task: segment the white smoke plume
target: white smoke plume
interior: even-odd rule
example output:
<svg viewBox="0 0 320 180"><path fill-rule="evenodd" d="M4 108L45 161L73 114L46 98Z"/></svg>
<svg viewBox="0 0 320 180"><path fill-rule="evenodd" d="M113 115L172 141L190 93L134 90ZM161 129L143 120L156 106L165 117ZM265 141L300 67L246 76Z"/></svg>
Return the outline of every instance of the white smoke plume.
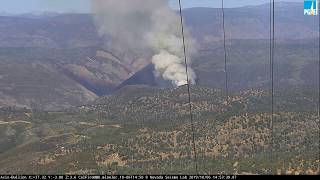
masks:
<svg viewBox="0 0 320 180"><path fill-rule="evenodd" d="M95 20L98 28L99 34L112 40L106 45L111 49L119 52L122 49L126 49L126 54L141 54L141 52L147 52L151 50L152 54L151 61L154 65L156 70L155 74L167 80L169 80L176 86L187 84L187 80L183 49L183 45L179 15L168 6L167 0L93 0L92 3L93 12L95 15ZM186 31L186 37L188 61L189 67L190 67L191 58L195 51L195 41L190 37L188 32ZM193 70L191 68L188 69L189 81L192 85L195 83L196 76Z"/></svg>

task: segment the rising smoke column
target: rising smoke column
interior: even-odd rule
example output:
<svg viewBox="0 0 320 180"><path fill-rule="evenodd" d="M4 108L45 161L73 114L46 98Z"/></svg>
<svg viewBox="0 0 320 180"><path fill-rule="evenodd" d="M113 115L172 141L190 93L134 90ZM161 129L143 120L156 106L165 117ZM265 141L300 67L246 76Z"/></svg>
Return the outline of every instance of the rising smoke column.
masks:
<svg viewBox="0 0 320 180"><path fill-rule="evenodd" d="M97 25L99 34L111 40L107 45L107 47L118 52L125 48L128 54L140 54L149 50L151 50L153 54L151 60L155 67L155 75L171 81L176 86L187 84L187 80L185 66L183 50L183 45L181 31L180 20L176 13L168 6L168 2L165 0L93 0L92 3L93 12L95 15L95 21ZM189 37L186 31L188 56L192 56L195 51L195 45L194 40ZM190 67L188 70L190 83L194 84L195 82L196 76L193 70ZM188 63L190 63L190 58L188 58Z"/></svg>

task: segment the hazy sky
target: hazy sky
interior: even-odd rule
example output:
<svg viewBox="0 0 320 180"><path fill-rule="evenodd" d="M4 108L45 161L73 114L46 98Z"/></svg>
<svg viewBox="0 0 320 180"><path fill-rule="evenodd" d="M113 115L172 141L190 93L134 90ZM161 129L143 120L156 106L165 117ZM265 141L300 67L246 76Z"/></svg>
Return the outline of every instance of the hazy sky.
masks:
<svg viewBox="0 0 320 180"><path fill-rule="evenodd" d="M54 12L83 12L87 13L90 12L90 0L0 0L0 12L15 13L41 12L47 11ZM183 6L184 8L195 7L221 7L221 0L182 0ZM254 5L261 4L271 1L269 0L225 0L226 7L236 7L248 5ZM172 8L176 7L178 0L170 0ZM303 0L284 0L282 1L299 2L303 2ZM276 0L277 2L282 0Z"/></svg>

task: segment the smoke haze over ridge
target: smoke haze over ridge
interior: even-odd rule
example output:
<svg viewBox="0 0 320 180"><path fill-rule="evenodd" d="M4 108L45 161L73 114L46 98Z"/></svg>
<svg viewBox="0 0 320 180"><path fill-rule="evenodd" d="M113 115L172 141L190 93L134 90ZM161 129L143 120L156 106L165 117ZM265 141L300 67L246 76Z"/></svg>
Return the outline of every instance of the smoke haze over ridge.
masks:
<svg viewBox="0 0 320 180"><path fill-rule="evenodd" d="M111 40L106 43L107 48L117 54L121 54L125 52L126 56L135 57L144 54L151 54L151 56L146 58L155 65L155 76L161 76L163 79L171 81L176 86L187 84L187 79L184 59L182 38L180 20L175 11L170 8L166 0L158 1L160 0L94 0L92 3L92 8L99 34ZM187 31L186 35L188 62L190 65L192 54L196 53L195 42L190 36ZM195 83L196 76L193 70L190 67L188 70L189 80L191 84Z"/></svg>

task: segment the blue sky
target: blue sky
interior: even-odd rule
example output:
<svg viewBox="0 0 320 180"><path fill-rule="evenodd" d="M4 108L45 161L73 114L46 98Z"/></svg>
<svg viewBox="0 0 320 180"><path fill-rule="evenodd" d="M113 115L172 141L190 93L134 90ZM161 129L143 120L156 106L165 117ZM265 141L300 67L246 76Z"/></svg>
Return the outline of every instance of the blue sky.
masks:
<svg viewBox="0 0 320 180"><path fill-rule="evenodd" d="M14 13L16 14L34 12L63 12L86 13L90 12L90 0L0 0L0 12ZM221 7L221 0L182 0L183 6L184 8L197 7ZM256 5L265 3L270 1L268 0L225 0L226 7L236 7L248 5ZM173 8L176 7L178 0L170 0L170 3ZM285 0L283 1L298 2L303 2L303 0Z"/></svg>

